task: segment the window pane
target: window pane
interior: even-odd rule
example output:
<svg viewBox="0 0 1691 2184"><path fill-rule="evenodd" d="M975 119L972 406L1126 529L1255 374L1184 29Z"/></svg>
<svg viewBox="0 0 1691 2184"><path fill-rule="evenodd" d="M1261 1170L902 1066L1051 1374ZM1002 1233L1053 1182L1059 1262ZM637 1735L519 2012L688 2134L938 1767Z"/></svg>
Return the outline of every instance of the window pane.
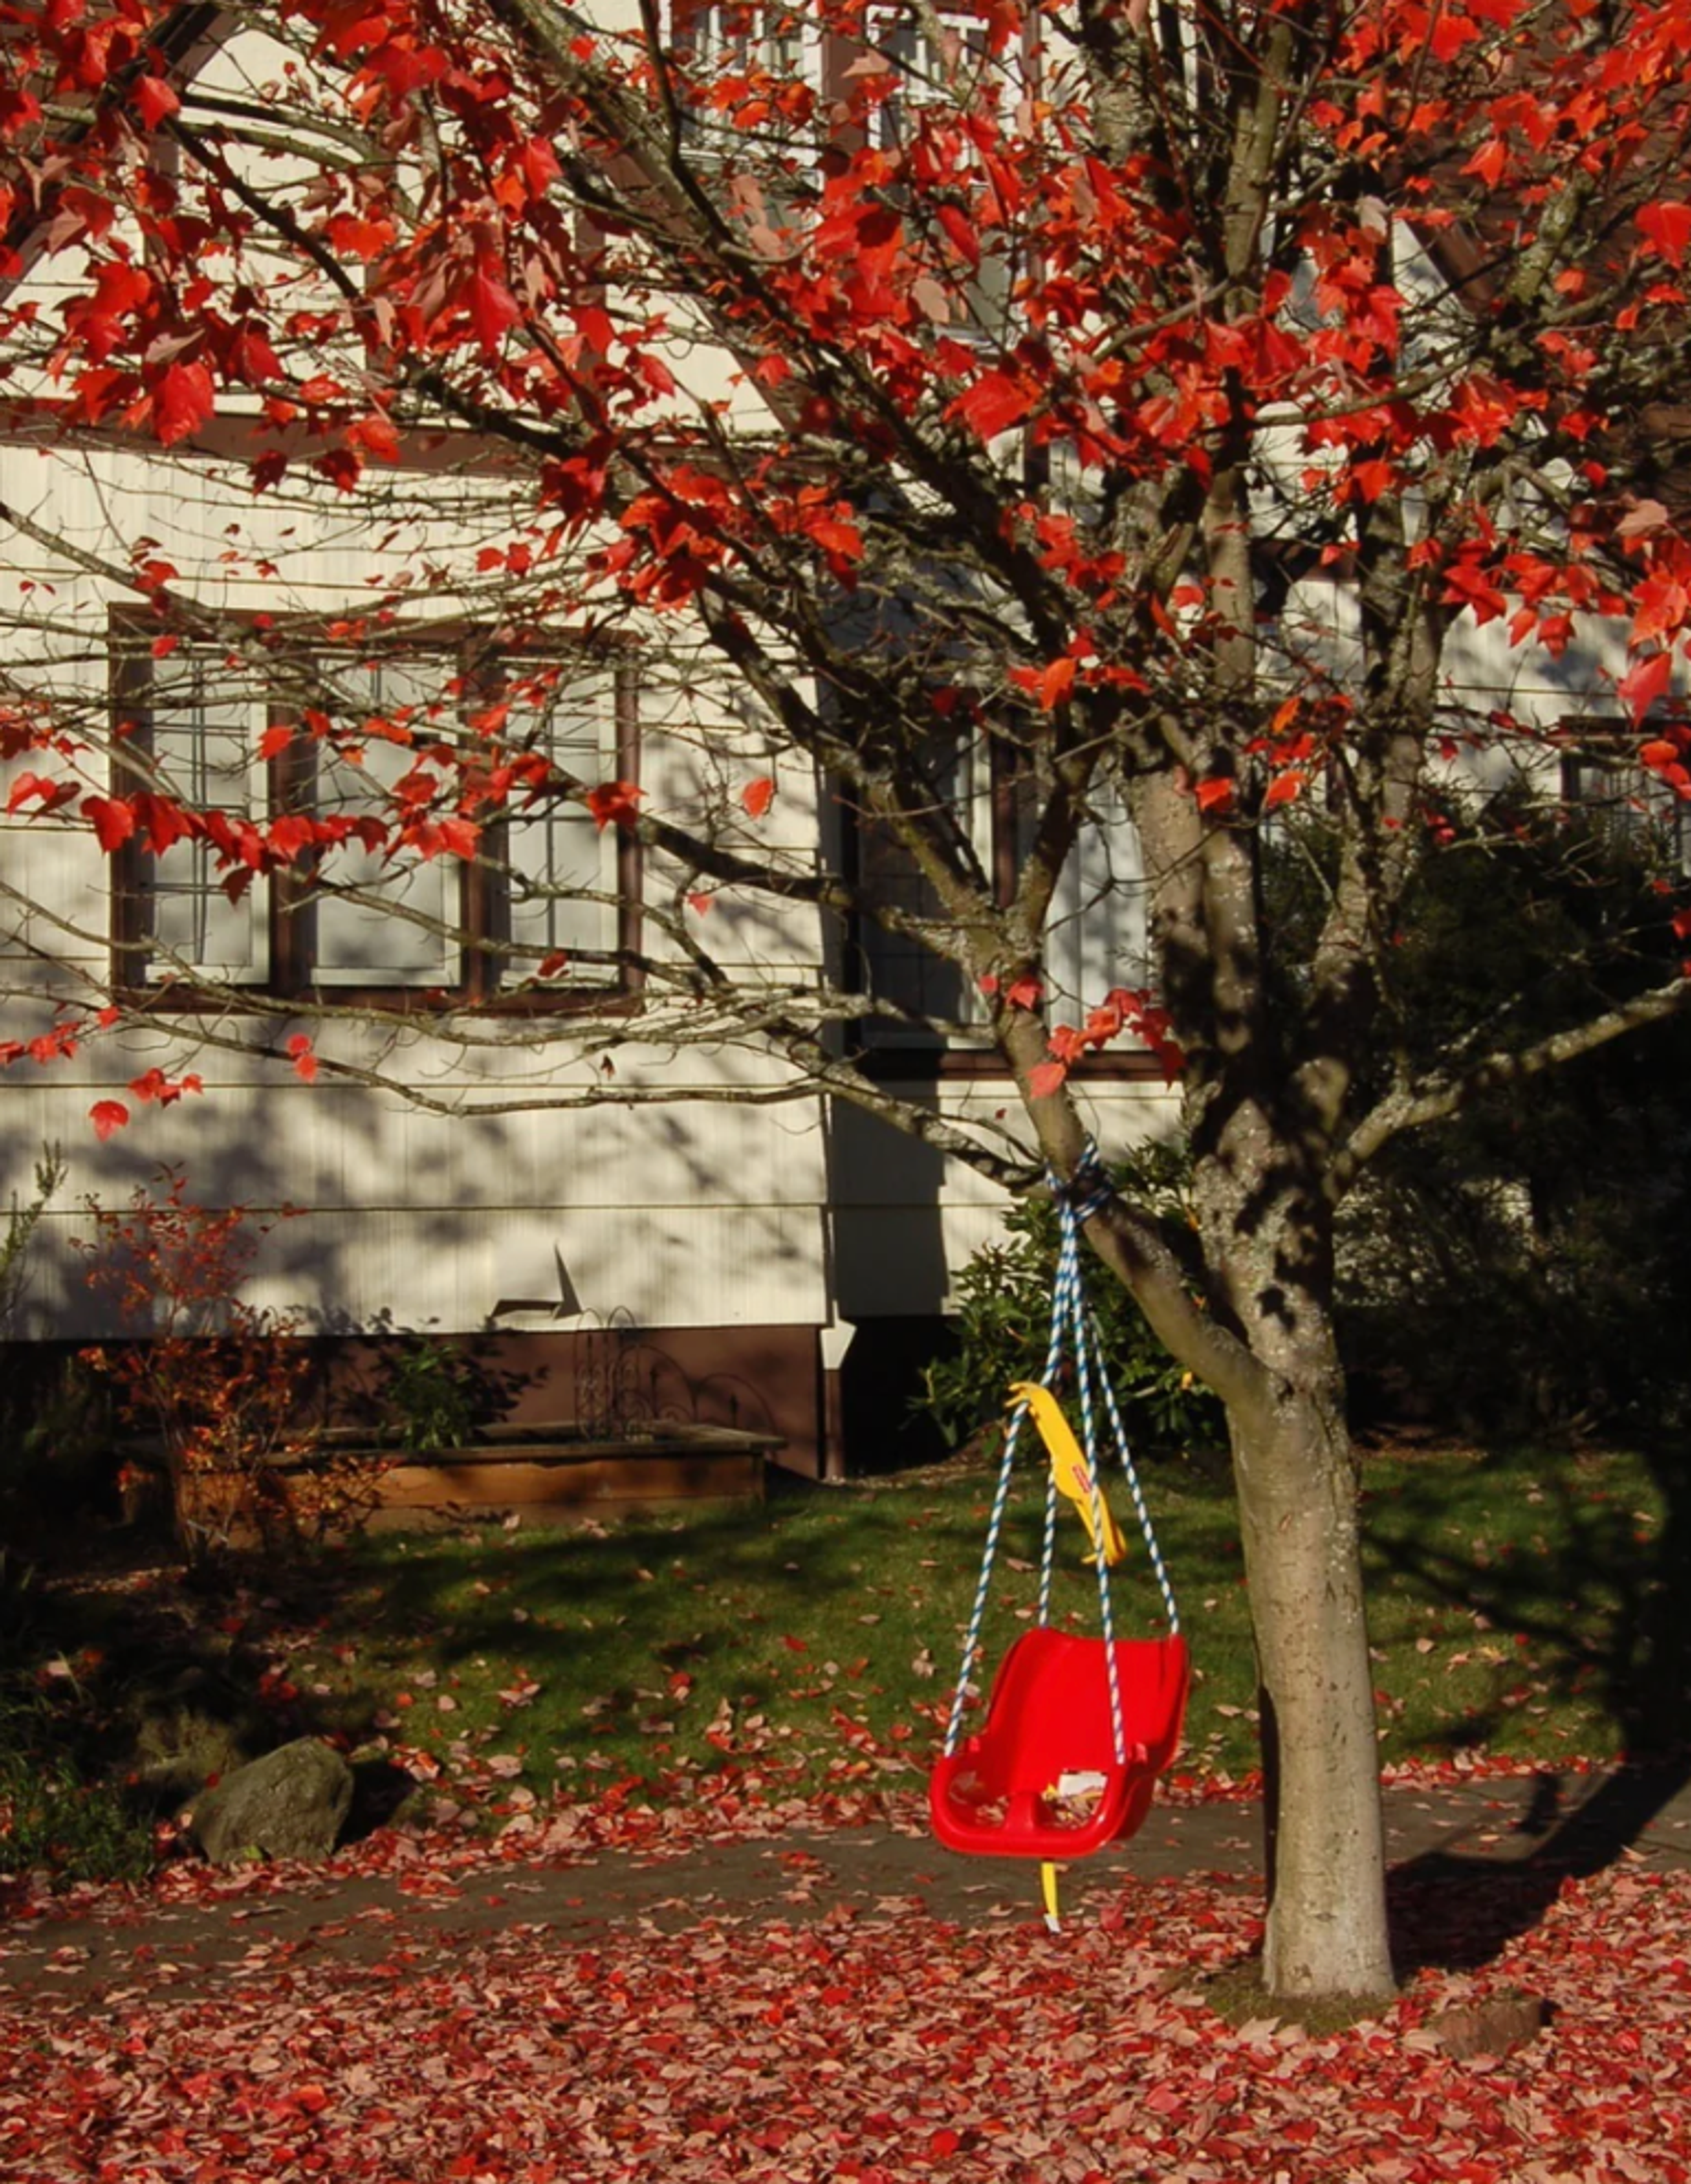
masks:
<svg viewBox="0 0 1691 2184"><path fill-rule="evenodd" d="M804 26L800 14L781 0L726 0L726 4L704 5L682 13L696 75L701 81L766 73L779 83L801 79L804 73Z"/></svg>
<svg viewBox="0 0 1691 2184"><path fill-rule="evenodd" d="M462 866L450 855L424 861L409 849L395 857L350 842L326 854L319 884L305 897L315 947L310 978L319 985L440 986L456 983L459 976ZM455 655L423 660L364 664L332 669L332 683L343 718L409 726L416 744L457 736L456 705L443 694L458 670ZM362 745L360 760L326 751L319 765L314 797L320 815L369 813L388 822L394 816L391 792L419 764L416 749L372 731ZM355 889L367 900L347 900L344 889Z"/></svg>
<svg viewBox="0 0 1691 2184"><path fill-rule="evenodd" d="M888 928L866 916L861 924L859 938L866 987L873 998L918 1017L946 1022L963 1021L970 1009L960 966L936 956L915 935ZM858 827L857 873L866 900L925 920L940 916L938 900L908 852L882 827L866 816ZM974 775L986 772L985 758L955 742L946 745L936 739L926 763L936 806L963 799L977 851L990 854L989 798L975 794ZM868 1020L864 1037L874 1043L907 1043L929 1037L918 1024L907 1028L884 1020Z"/></svg>
<svg viewBox="0 0 1691 2184"><path fill-rule="evenodd" d="M1591 746L1561 760L1561 794L1564 802L1578 806L1613 839L1666 869L1683 872L1691 866L1691 810L1665 782L1648 773L1638 761L1638 738L1616 734L1606 739L1599 729L1589 733L1589 745L1599 747L1605 739L1614 743L1613 755Z"/></svg>
<svg viewBox="0 0 1691 2184"><path fill-rule="evenodd" d="M544 794L525 808L521 792L511 809L483 818L482 848L475 867L458 855L367 846L354 838L321 847L275 882L256 881L239 904L229 901L214 850L182 842L158 859L131 849L126 944L146 944L146 978L161 982L178 972L280 989L462 989L467 950L486 948L503 983L528 981L548 956L566 956L565 979L596 987L620 984L620 838L568 796ZM463 746L477 735L470 722L499 679L451 646L372 661L333 648L290 661L271 690L220 650L135 661L135 682L148 732L136 741L125 787L142 778L193 809L228 812L263 824L288 811L376 821L388 836L409 808L425 824L455 815L455 768L430 760L431 745ZM574 783L603 783L628 768L618 713L626 668L551 660L511 666L510 716L499 740L512 750L539 750ZM259 755L271 722L297 722L307 705L334 721L332 739L297 732L273 760ZM499 952L507 944L522 951L511 964Z"/></svg>
<svg viewBox="0 0 1691 2184"><path fill-rule="evenodd" d="M1015 60L992 58L986 29L973 14L943 7L878 8L870 14L871 40L896 70L896 87L876 109L880 142L890 151L912 142L921 109L939 107L947 116L978 103L985 94L1018 88ZM950 296L947 330L965 338L1012 339L1017 330L1011 306L1019 265L1013 238L996 228L977 237L981 254L979 266L968 278L958 277Z"/></svg>
<svg viewBox="0 0 1691 2184"><path fill-rule="evenodd" d="M581 805L561 800L524 808L520 798L512 805L505 831L509 872L507 933L512 947L522 950L505 969L508 983L533 976L539 959L561 953L572 959L561 975L567 981L599 984L614 982L617 967L606 961L618 941L617 833L613 826L601 830ZM615 772L617 749L617 678L613 670L568 671L532 719L513 721L512 740L546 751L561 772L592 784Z"/></svg>
<svg viewBox="0 0 1691 2184"><path fill-rule="evenodd" d="M260 699L231 686L232 674L222 659L179 651L153 667L150 745L159 787L190 809L248 817L262 800L263 767L257 754L265 712ZM143 863L143 932L156 947L145 972L149 981L168 980L180 966L200 975L237 983L261 983L268 974L266 889L254 883L238 902L231 902L215 853L204 843L179 842Z"/></svg>
<svg viewBox="0 0 1691 2184"><path fill-rule="evenodd" d="M1046 949L1046 982L1061 1020L1079 1022L1113 987L1143 987L1149 979L1144 876L1139 843L1119 788L1101 781L1091 796L1091 815L1064 865L1052 906Z"/></svg>

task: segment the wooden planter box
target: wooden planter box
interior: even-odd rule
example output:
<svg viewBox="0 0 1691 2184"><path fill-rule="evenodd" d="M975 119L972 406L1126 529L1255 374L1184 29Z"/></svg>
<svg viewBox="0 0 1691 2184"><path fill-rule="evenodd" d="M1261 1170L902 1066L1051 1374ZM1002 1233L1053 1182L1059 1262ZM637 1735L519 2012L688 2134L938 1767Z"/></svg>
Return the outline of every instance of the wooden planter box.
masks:
<svg viewBox="0 0 1691 2184"><path fill-rule="evenodd" d="M494 1427L474 1446L422 1454L383 1446L354 1429L333 1429L323 1437L326 1447L371 1459L377 1502L366 1521L371 1529L425 1529L513 1515L536 1524L621 1514L703 1501L762 1500L767 1458L784 1445L779 1437L717 1426L675 1424L607 1436L589 1435L567 1424ZM178 1524L237 1544L251 1540L255 1528L239 1513L242 1483L228 1473L199 1472L176 1481ZM310 1469L308 1458L276 1467L284 1474Z"/></svg>

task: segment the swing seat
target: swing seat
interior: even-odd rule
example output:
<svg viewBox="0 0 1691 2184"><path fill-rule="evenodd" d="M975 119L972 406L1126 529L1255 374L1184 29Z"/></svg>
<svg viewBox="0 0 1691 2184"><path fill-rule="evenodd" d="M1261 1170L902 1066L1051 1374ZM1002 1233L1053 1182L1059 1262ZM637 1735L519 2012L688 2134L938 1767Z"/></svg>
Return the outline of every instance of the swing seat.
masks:
<svg viewBox="0 0 1691 2184"><path fill-rule="evenodd" d="M1170 1762L1179 1745L1190 1682L1190 1659L1184 1638L1113 1641L1127 1758L1118 1762L1111 1714L1105 1640L1041 1628L1024 1632L1007 1652L995 1679L985 1724L955 1753L937 1762L928 1785L930 1819L940 1841L958 1852L1061 1861L1084 1856L1137 1831L1148 1812L1156 1777ZM1097 1798L1089 1810L1067 1789L1081 1784Z"/></svg>

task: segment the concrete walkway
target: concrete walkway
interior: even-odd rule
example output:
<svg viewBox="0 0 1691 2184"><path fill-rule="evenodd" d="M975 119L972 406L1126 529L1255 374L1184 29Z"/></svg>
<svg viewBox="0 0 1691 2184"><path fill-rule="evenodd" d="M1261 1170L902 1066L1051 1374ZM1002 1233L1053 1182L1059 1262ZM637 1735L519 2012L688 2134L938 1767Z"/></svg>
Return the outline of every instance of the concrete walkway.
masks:
<svg viewBox="0 0 1691 2184"><path fill-rule="evenodd" d="M519 1925L583 1946L611 1942L620 1930L673 1931L709 1919L726 1924L806 1923L831 1915L909 1914L974 1927L1039 1916L1038 1867L1029 1862L957 1858L918 1832L869 1828L712 1842L679 1854L601 1852L566 1864L501 1863L440 1876L402 1873L308 1879L262 1895L148 1906L139 1919L56 1915L0 1924L0 1995L55 1993L93 2000L118 1989L180 1989L185 1998L243 1975L269 1975L282 1958L366 1964L471 1945ZM1686 1767L1560 1778L1547 1774L1387 1791L1384 1800L1399 1964L1482 1962L1505 1938L1535 1924L1568 1875L1591 1875L1619 1861L1639 1869L1691 1869L1691 1789ZM1248 1803L1157 1806L1139 1836L1064 1872L1063 1917L1083 1922L1125 1886L1195 1875L1247 1889L1263 1885L1261 1808Z"/></svg>

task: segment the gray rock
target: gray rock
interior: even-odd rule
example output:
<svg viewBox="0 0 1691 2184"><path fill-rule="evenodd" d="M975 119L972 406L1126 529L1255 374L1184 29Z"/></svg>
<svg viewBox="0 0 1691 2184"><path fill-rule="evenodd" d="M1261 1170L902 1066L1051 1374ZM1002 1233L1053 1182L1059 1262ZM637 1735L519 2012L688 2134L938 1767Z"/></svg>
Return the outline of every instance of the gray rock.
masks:
<svg viewBox="0 0 1691 2184"><path fill-rule="evenodd" d="M283 1746L227 1775L196 1801L192 1830L203 1853L214 1864L232 1864L257 1855L276 1859L320 1859L331 1854L350 1808L354 1778L346 1761L329 1746L309 1737Z"/></svg>

